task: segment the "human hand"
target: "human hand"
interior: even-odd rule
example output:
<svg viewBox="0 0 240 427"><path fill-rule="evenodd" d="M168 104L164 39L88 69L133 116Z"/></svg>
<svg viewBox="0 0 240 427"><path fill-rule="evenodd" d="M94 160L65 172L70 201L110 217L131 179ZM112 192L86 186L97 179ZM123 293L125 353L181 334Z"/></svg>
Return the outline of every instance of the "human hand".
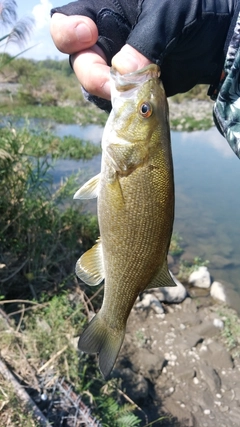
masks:
<svg viewBox="0 0 240 427"><path fill-rule="evenodd" d="M209 2L186 0L179 2L172 0L161 1L157 0L76 0L66 5L52 9L52 22L51 30L54 41L59 50L71 55L74 70L85 91L85 96L99 107L107 111L111 111L109 76L109 66L113 65L122 74L135 71L153 62L161 68L161 78L167 96L188 91L198 83L211 84L215 85L222 68L223 51L227 35L234 11L235 5L234 0L209 4Z"/></svg>
<svg viewBox="0 0 240 427"><path fill-rule="evenodd" d="M93 20L85 16L81 16L77 15L67 16L60 13L54 13L51 20L51 34L56 47L62 52L71 55L71 62L75 73L78 79L85 90L91 94L105 99L110 100L109 66L107 64L107 59L102 49L96 43L98 39L98 29ZM124 74L138 70L152 62L135 49L126 43L117 54L112 59L112 66L118 70L122 74Z"/></svg>

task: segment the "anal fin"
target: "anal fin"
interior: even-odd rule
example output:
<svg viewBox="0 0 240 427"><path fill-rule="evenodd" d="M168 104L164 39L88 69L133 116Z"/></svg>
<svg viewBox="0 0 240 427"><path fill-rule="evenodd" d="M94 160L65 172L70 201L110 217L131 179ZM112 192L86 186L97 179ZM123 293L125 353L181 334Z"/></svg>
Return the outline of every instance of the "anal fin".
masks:
<svg viewBox="0 0 240 427"><path fill-rule="evenodd" d="M168 269L167 262L166 260L163 265L159 270L150 283L147 287L146 289L150 289L160 287L170 287L177 286L171 274Z"/></svg>
<svg viewBox="0 0 240 427"><path fill-rule="evenodd" d="M99 172L99 174L95 176L88 181L74 194L73 198L76 199L92 199L97 197L98 195L98 189L100 177L101 174Z"/></svg>
<svg viewBox="0 0 240 427"><path fill-rule="evenodd" d="M82 281L91 286L96 286L101 283L104 278L104 269L103 265L102 246L101 241L102 240L98 239L97 243L89 250L82 255L77 262L75 270L76 274Z"/></svg>

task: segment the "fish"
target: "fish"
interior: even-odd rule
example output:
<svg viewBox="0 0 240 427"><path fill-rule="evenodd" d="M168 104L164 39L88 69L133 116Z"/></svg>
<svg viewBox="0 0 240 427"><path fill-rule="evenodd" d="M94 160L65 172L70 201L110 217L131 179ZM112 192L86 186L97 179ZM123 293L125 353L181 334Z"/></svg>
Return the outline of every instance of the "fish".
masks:
<svg viewBox="0 0 240 427"><path fill-rule="evenodd" d="M168 104L161 80L159 67L153 63L142 69L132 73L121 75L112 67L110 71L112 109L105 126L102 138L102 151L101 172L82 186L74 195L74 199L91 199L97 197L97 209L100 237L94 246L82 255L76 264L76 274L82 281L91 286L99 285L104 279L104 293L102 306L81 334L78 344L79 351L91 354L98 353L100 371L107 380L113 368L125 336L127 320L137 298L144 290L164 286L176 286L167 264L167 256L172 233L174 217L174 181L169 122Z"/></svg>

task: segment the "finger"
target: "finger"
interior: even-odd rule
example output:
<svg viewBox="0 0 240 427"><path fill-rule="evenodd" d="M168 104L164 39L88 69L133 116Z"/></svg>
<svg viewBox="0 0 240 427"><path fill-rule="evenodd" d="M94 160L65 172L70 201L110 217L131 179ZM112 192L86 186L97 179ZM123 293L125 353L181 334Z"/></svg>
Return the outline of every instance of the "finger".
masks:
<svg viewBox="0 0 240 427"><path fill-rule="evenodd" d="M93 20L87 17L75 15L71 16L67 16L59 13L54 13L51 19L50 31L54 42L57 48L63 53L72 54L93 46L96 42L98 38L98 30L96 25Z"/></svg>
<svg viewBox="0 0 240 427"><path fill-rule="evenodd" d="M74 71L78 79L87 92L105 99L109 100L111 99L110 88L110 69L107 65L106 58L104 54L100 48L95 44L91 49L87 49L77 54L71 55L71 60Z"/></svg>
<svg viewBox="0 0 240 427"><path fill-rule="evenodd" d="M120 74L125 74L136 71L150 64L152 62L151 61L135 49L129 45L127 44L122 47L122 48L112 59L112 66L118 70Z"/></svg>

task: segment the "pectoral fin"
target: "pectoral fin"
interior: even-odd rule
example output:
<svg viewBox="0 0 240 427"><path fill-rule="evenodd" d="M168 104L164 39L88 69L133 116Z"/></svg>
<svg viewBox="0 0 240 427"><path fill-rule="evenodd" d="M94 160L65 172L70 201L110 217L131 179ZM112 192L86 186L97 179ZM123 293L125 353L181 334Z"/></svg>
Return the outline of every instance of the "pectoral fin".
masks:
<svg viewBox="0 0 240 427"><path fill-rule="evenodd" d="M89 199L96 198L98 195L98 189L100 177L101 174L98 174L85 183L74 195L73 198L76 199Z"/></svg>
<svg viewBox="0 0 240 427"><path fill-rule="evenodd" d="M167 262L166 260L163 265L149 285L148 285L146 289L150 289L158 287L170 287L177 286L171 275L171 274L168 269Z"/></svg>
<svg viewBox="0 0 240 427"><path fill-rule="evenodd" d="M106 152L108 156L115 171L125 174L136 168L143 163L148 156L148 150L146 146L145 142L139 141L138 148L136 151L135 145L131 143L126 143L124 140L124 143L117 143L111 144L107 147Z"/></svg>
<svg viewBox="0 0 240 427"><path fill-rule="evenodd" d="M95 286L101 283L104 278L103 258L102 253L102 246L100 238L95 245L89 250L83 254L77 262L75 270L76 274L82 281L91 286Z"/></svg>

